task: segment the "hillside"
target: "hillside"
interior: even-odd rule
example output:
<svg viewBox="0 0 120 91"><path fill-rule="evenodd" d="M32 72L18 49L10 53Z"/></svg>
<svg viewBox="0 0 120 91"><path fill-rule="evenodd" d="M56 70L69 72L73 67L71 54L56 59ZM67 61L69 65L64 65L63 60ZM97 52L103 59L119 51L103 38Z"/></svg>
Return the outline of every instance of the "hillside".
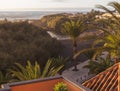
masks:
<svg viewBox="0 0 120 91"><path fill-rule="evenodd" d="M100 13L102 12L92 10L92 11L85 14L81 13L62 13L50 15L44 16L39 20L36 20L32 21L32 24L38 27L40 27L47 31L51 31L58 34L63 34L61 35L65 34L61 31L63 30L62 27L63 29L63 24L67 21L71 20L71 19L83 21L86 25L87 26L88 24L88 26L92 26L92 23L93 25L96 21L96 17L94 16L102 14ZM87 30L89 31L94 30L96 30L91 27Z"/></svg>

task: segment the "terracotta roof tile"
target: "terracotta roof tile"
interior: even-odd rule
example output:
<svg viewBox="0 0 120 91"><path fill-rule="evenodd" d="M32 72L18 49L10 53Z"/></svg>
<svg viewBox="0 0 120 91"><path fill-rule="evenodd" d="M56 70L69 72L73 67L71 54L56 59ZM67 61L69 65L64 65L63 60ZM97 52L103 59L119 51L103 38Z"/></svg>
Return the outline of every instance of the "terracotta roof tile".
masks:
<svg viewBox="0 0 120 91"><path fill-rule="evenodd" d="M89 88L93 91L120 91L120 63L118 63L114 65L103 72L102 72L89 80L83 83L83 85L87 87L88 88Z"/></svg>

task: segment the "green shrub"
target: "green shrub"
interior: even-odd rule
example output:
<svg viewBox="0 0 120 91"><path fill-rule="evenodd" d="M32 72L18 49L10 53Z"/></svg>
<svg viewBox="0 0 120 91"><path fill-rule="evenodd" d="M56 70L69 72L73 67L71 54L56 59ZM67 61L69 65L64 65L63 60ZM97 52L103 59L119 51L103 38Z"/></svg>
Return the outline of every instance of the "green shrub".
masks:
<svg viewBox="0 0 120 91"><path fill-rule="evenodd" d="M82 68L86 68L89 69L89 74L97 74L103 71L105 71L105 70L113 65L113 60L112 62L111 58L107 57L106 58L98 57L96 61L94 60L89 61L89 63Z"/></svg>
<svg viewBox="0 0 120 91"><path fill-rule="evenodd" d="M54 91L68 91L67 86L67 85L62 82L57 84L56 84L54 88Z"/></svg>
<svg viewBox="0 0 120 91"><path fill-rule="evenodd" d="M51 76L55 76L60 70L61 68L62 70L63 65L61 65L56 68L53 66L52 65L52 61L50 60L48 60L43 70L42 70L40 66L36 61L35 64L33 64L29 61L28 61L26 66L25 67L18 63L16 63L16 67L12 67L14 68L9 70L11 75L13 76L13 79L20 81L28 80L42 78Z"/></svg>
<svg viewBox="0 0 120 91"><path fill-rule="evenodd" d="M60 56L56 58L51 58L52 63L53 61L53 66L56 67L57 67L61 65L63 65L63 67L59 72L60 75L62 75L62 73L67 67L66 68L68 61L69 63L68 56L67 58L61 57Z"/></svg>
<svg viewBox="0 0 120 91"><path fill-rule="evenodd" d="M26 65L26 60L31 60L32 63L34 63L34 59L35 60L40 62L37 62L42 64L41 66L43 67L48 59L51 57L57 57L59 54L61 50L61 46L60 42L55 39L51 38L44 30L34 26L35 25L30 24L26 22L16 22L14 23L8 22L0 24L0 70L4 71L6 69L14 65L15 62L19 63L23 65Z"/></svg>

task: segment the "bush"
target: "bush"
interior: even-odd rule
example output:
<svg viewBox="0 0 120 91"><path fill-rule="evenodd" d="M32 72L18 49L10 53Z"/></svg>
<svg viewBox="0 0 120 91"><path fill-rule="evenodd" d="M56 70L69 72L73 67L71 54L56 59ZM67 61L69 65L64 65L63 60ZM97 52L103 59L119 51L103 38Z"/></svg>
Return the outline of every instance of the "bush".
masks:
<svg viewBox="0 0 120 91"><path fill-rule="evenodd" d="M25 67L18 63L16 63L16 66L9 70L10 72L9 76L10 75L12 75L12 76L15 81L21 81L35 79L47 77L51 76L55 76L60 70L61 68L62 70L63 65L61 65L55 68L56 67L52 66L52 61L50 60L49 59L44 67L44 69L42 70L39 64L36 62L33 64L29 61L27 61L27 65Z"/></svg>
<svg viewBox="0 0 120 91"><path fill-rule="evenodd" d="M113 64L113 62L109 56L105 58L99 57L98 57L96 61L94 60L89 61L89 63L82 68L85 68L89 69L89 74L97 74L104 71L108 68L112 66Z"/></svg>
<svg viewBox="0 0 120 91"><path fill-rule="evenodd" d="M60 57L60 56L56 58L53 58L49 59L53 62L53 66L56 67L61 66L59 65L63 65L63 67L59 72L60 75L62 75L62 73L66 68L68 61L69 63L68 57L66 58Z"/></svg>
<svg viewBox="0 0 120 91"><path fill-rule="evenodd" d="M9 67L13 66L13 65L15 62L20 63L23 65L27 64L26 63L26 60L31 60L31 61L33 64L35 60L40 62L41 64L45 64L49 57L54 57L58 56L61 51L61 47L62 47L60 42L55 39L51 38L45 31L33 25L26 22L21 22L15 23L7 22L5 23L1 23L0 26L0 69L3 70L4 70Z"/></svg>
<svg viewBox="0 0 120 91"><path fill-rule="evenodd" d="M56 84L54 88L54 91L68 91L67 86L67 85L62 82L57 84Z"/></svg>

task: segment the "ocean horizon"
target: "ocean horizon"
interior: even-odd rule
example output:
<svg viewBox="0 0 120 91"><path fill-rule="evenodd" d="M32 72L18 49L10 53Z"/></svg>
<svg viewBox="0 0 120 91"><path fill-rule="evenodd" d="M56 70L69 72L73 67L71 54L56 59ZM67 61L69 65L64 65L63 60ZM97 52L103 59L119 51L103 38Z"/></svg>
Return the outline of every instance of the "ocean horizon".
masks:
<svg viewBox="0 0 120 91"><path fill-rule="evenodd" d="M66 9L55 9L41 10L36 10L32 11L28 10L29 11L25 10L27 11L0 11L0 20L5 20L3 19L12 20L37 20L41 18L46 15L54 14L63 13L86 13L92 10L92 8L78 8L74 9L74 8L69 9L65 8Z"/></svg>

